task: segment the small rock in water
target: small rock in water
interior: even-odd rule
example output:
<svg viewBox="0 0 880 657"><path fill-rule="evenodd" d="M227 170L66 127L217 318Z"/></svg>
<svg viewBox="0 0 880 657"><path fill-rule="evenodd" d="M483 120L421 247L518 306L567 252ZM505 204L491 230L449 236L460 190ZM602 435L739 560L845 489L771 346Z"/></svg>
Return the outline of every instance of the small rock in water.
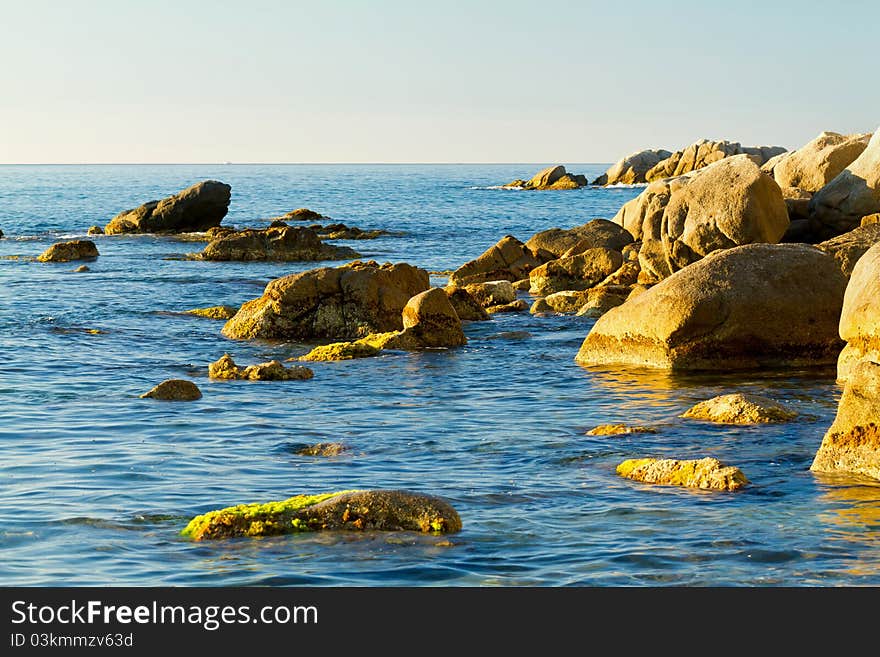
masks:
<svg viewBox="0 0 880 657"><path fill-rule="evenodd" d="M238 312L238 308L225 305L191 309L184 312L186 314L190 314L211 319L224 320L230 319L232 317Z"/></svg>
<svg viewBox="0 0 880 657"><path fill-rule="evenodd" d="M75 269L73 273L82 273L91 271L89 267L86 265L81 265Z"/></svg>
<svg viewBox="0 0 880 657"><path fill-rule="evenodd" d="M142 398L151 398L160 400L179 401L190 401L200 399L202 395L198 387L193 382L186 380L173 379L164 381L156 386L146 393L139 396Z"/></svg>
<svg viewBox="0 0 880 657"><path fill-rule="evenodd" d="M519 299L511 303L487 307L486 312L490 314L513 312L521 312L530 309L528 304L525 300Z"/></svg>
<svg viewBox="0 0 880 657"><path fill-rule="evenodd" d="M717 459L708 457L703 459L693 460L661 459L648 458L627 460L618 465L616 471L621 476L646 483L684 486L702 489L731 491L739 489L749 483L742 471L734 466L726 466Z"/></svg>
<svg viewBox="0 0 880 657"><path fill-rule="evenodd" d="M95 243L89 240L72 240L65 242L61 242L54 244L44 251L37 259L39 262L66 262L74 260L91 259L97 258L99 254Z"/></svg>
<svg viewBox="0 0 880 657"><path fill-rule="evenodd" d="M751 424L787 422L795 418L798 414L769 398L757 395L736 393L716 397L699 403L680 416L684 418L697 419L726 424Z"/></svg>
<svg viewBox="0 0 880 657"><path fill-rule="evenodd" d="M377 347L370 344L359 342L340 342L316 347L303 356L299 357L299 361L336 361L370 357L378 355L381 350Z"/></svg>
<svg viewBox="0 0 880 657"><path fill-rule="evenodd" d="M298 449L295 453L302 456L313 456L328 457L337 456L349 450L346 446L341 443L334 443L319 443Z"/></svg>
<svg viewBox="0 0 880 657"><path fill-rule="evenodd" d="M657 433L656 429L644 426L629 426L622 424L604 424L597 426L586 432L586 435L597 436L617 435L639 433Z"/></svg>
<svg viewBox="0 0 880 657"><path fill-rule="evenodd" d="M104 230L101 226L93 225L88 229L87 234L90 235L104 235Z"/></svg>
<svg viewBox="0 0 880 657"><path fill-rule="evenodd" d="M294 380L303 380L310 379L315 375L312 370L303 366L294 366L287 368L277 360L244 367L238 367L229 354L224 354L219 360L209 365L209 377L217 379L238 380L267 380L271 381Z"/></svg>

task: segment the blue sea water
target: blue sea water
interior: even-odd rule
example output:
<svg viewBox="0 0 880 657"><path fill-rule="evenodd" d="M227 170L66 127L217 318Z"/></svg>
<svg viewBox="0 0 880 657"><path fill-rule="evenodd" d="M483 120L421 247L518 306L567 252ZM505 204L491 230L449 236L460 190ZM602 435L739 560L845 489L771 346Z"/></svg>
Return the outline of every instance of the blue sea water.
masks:
<svg viewBox="0 0 880 657"><path fill-rule="evenodd" d="M0 585L595 586L624 585L836 586L880 584L880 487L875 482L819 477L807 469L840 398L833 370L775 371L681 376L641 370L587 370L574 363L573 357L594 319L506 314L464 327L470 343L464 348L313 365L315 379L303 382L217 382L207 378L207 365L227 351L241 364L303 354L305 344L231 341L219 335L222 322L174 314L190 308L249 301L272 279L316 264L212 263L173 259L204 246L166 236L94 237L101 254L88 273L72 273L77 264L44 264L29 260L58 239L83 236L90 224L104 225L115 213L212 177L233 185L232 204L224 225L255 226L297 207L309 207L350 225L404 231L404 235L348 243L370 259L417 264L435 273L433 282L510 233L524 240L539 229L574 226L596 217L610 218L638 189L514 192L490 187L535 172L537 165L172 165L152 166L0 166L0 376ZM177 535L191 516L220 506L350 488L402 488L444 496L459 510L465 529L448 538L405 533L328 533L194 543ZM617 477L616 463L635 456L690 458L712 456L743 468L752 485L734 494L648 486ZM677 418L696 401L731 391L763 392L795 408L803 417L790 425L723 427ZM137 397L164 378L194 379L205 396L192 403L162 403ZM596 423L621 422L655 425L659 433L604 437L584 435ZM303 444L344 442L351 450L330 458L296 455ZM570 165L568 169L595 177L604 165Z"/></svg>

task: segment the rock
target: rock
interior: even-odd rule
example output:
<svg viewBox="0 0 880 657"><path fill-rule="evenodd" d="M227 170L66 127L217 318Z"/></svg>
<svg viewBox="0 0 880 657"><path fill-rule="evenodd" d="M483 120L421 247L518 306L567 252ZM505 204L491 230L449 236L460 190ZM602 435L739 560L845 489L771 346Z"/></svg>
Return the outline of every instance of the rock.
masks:
<svg viewBox="0 0 880 657"><path fill-rule="evenodd" d="M299 208L284 214L280 221L310 221L315 222L329 219L330 218L307 208Z"/></svg>
<svg viewBox="0 0 880 657"><path fill-rule="evenodd" d="M284 228L290 226L285 221L280 219L277 219L270 222L267 228Z"/></svg>
<svg viewBox="0 0 880 657"><path fill-rule="evenodd" d="M699 403L685 412L679 417L703 420L725 424L747 424L780 423L789 421L797 417L797 413L769 398L757 395L736 393L719 396Z"/></svg>
<svg viewBox="0 0 880 657"><path fill-rule="evenodd" d="M880 364L869 359L856 363L851 370L838 406L838 411L835 419L822 441L810 469L817 472L855 474L880 480Z"/></svg>
<svg viewBox="0 0 880 657"><path fill-rule="evenodd" d="M248 229L223 235L212 240L204 249L200 256L202 260L219 261L317 261L351 259L360 255L351 248L324 244L315 232L307 227L287 227L256 229Z"/></svg>
<svg viewBox="0 0 880 657"><path fill-rule="evenodd" d="M618 224L628 231L640 244L643 237L643 226L661 226L665 209L673 193L688 183L695 173L684 176L657 181L649 184L641 194L623 205L613 219L613 222Z"/></svg>
<svg viewBox="0 0 880 657"><path fill-rule="evenodd" d="M642 247L639 253L639 262L643 273L659 281L714 251L752 243L778 243L789 226L788 213L778 185L743 154L725 159L702 170L672 192L661 214L655 213L643 223L641 234Z"/></svg>
<svg viewBox="0 0 880 657"><path fill-rule="evenodd" d="M638 296L647 291L651 287L641 284L637 284L632 286L631 290L628 296L627 295L627 300L632 299Z"/></svg>
<svg viewBox="0 0 880 657"><path fill-rule="evenodd" d="M638 261L624 261L621 267L600 282L596 287L605 287L618 286L630 287L637 283L641 269Z"/></svg>
<svg viewBox="0 0 880 657"><path fill-rule="evenodd" d="M810 218L812 231L823 238L836 236L859 226L863 216L880 212L880 130L874 133L865 150L837 176L815 194L810 205Z"/></svg>
<svg viewBox="0 0 880 657"><path fill-rule="evenodd" d="M392 234L385 230L375 229L366 231L356 227L350 227L340 223L323 226L317 226L313 228L320 238L326 240L366 240L373 239Z"/></svg>
<svg viewBox="0 0 880 657"><path fill-rule="evenodd" d="M489 281L482 283L475 283L467 285L464 289L479 303L482 308L510 303L516 300L516 291L508 280L500 280L498 281Z"/></svg>
<svg viewBox="0 0 880 657"><path fill-rule="evenodd" d="M446 501L436 497L397 490L355 490L315 495L298 495L282 501L265 503L244 504L210 512L193 518L180 533L196 541L246 536L268 536L322 530L418 531L428 533L454 533L461 530L462 524L459 515Z"/></svg>
<svg viewBox="0 0 880 657"><path fill-rule="evenodd" d="M208 180L196 184L174 195L159 201L152 201L144 204L133 210L124 211L112 219L105 227L105 234L178 232L201 232L218 225L227 214L231 196L231 186L218 181Z"/></svg>
<svg viewBox="0 0 880 657"><path fill-rule="evenodd" d="M373 333L402 330L403 326L401 314L405 305L415 295L429 288L428 271L403 263L378 265L375 261L350 263L336 268L320 268L276 279L269 283L261 297L244 304L239 311L223 328L223 335L230 338L355 339Z"/></svg>
<svg viewBox="0 0 880 657"><path fill-rule="evenodd" d="M585 366L624 364L681 370L703 369L720 370L833 364L842 345L836 332L847 281L831 257L812 246L792 244L779 245L753 244L713 253L627 301L598 319L577 354L576 361Z"/></svg>
<svg viewBox="0 0 880 657"><path fill-rule="evenodd" d="M151 398L160 400L177 401L190 401L199 399L203 396L196 384L187 380L171 379L162 382L146 393L140 395L140 398Z"/></svg>
<svg viewBox="0 0 880 657"><path fill-rule="evenodd" d="M229 354L224 354L219 360L209 365L209 377L214 379L279 381L290 380L304 380L311 379L315 373L310 369L302 366L294 366L287 368L277 360L244 367L238 367Z"/></svg>
<svg viewBox="0 0 880 657"><path fill-rule="evenodd" d="M586 432L586 435L595 436L623 435L637 433L647 433L652 434L657 433L656 429L643 426L630 426L622 424L604 424L597 426Z"/></svg>
<svg viewBox="0 0 880 657"><path fill-rule="evenodd" d="M234 316L238 311L238 308L225 305L221 305L203 308L197 308L185 311L185 314L195 315L201 317L219 320L227 320Z"/></svg>
<svg viewBox="0 0 880 657"><path fill-rule="evenodd" d="M346 446L341 443L331 443L318 443L314 445L310 445L296 451L296 455L305 456L331 457L340 455L348 450Z"/></svg>
<svg viewBox="0 0 880 657"><path fill-rule="evenodd" d="M552 166L540 171L529 180L525 181L518 179L504 186L507 187L520 188L531 190L544 190L573 189L585 186L589 183L584 175L567 174L565 167L560 165Z"/></svg>
<svg viewBox="0 0 880 657"><path fill-rule="evenodd" d="M86 265L81 265L75 269L73 273L83 273L91 271L89 267Z"/></svg>
<svg viewBox="0 0 880 657"><path fill-rule="evenodd" d="M870 134L854 135L843 135L832 132L823 132L817 137L779 162L774 168L773 175L780 187L795 187L810 192L817 192L837 176L864 151L870 138Z"/></svg>
<svg viewBox="0 0 880 657"><path fill-rule="evenodd" d="M569 255L575 255L592 248L605 248L617 251L621 251L625 246L633 242L633 236L621 226L611 221L600 219L595 219L583 225L565 230L558 228L553 228L536 233L524 245L535 254L542 250L551 253L554 259Z"/></svg>
<svg viewBox="0 0 880 657"><path fill-rule="evenodd" d="M868 224L854 229L844 234L816 245L817 247L830 254L839 264L844 275L849 277L852 273L856 263L871 247L880 242L880 224Z"/></svg>
<svg viewBox="0 0 880 657"><path fill-rule="evenodd" d="M0 230L0 238L1 240L4 236L4 234L2 230Z"/></svg>
<svg viewBox="0 0 880 657"><path fill-rule="evenodd" d="M628 244L621 249L621 253L623 256L625 262L638 262L638 255L643 242L639 241Z"/></svg>
<svg viewBox="0 0 880 657"><path fill-rule="evenodd" d="M94 225L88 228L87 235L104 235L104 230L101 226Z"/></svg>
<svg viewBox="0 0 880 657"><path fill-rule="evenodd" d="M792 152L787 151L769 158L764 164L760 165L761 171L771 176L774 176L775 167L785 159L791 156Z"/></svg>
<svg viewBox="0 0 880 657"><path fill-rule="evenodd" d="M482 305L475 299L467 289L453 286L446 286L445 290L450 301L461 321L487 321L489 317Z"/></svg>
<svg viewBox="0 0 880 657"><path fill-rule="evenodd" d="M512 284L515 290L520 291L528 291L531 286L531 282L529 278L525 278L513 282Z"/></svg>
<svg viewBox="0 0 880 657"><path fill-rule="evenodd" d="M530 309L528 304L525 300L519 299L511 303L501 305L493 306L486 308L486 312L490 315L500 313L520 312Z"/></svg>
<svg viewBox="0 0 880 657"><path fill-rule="evenodd" d="M43 252L37 259L39 262L65 262L85 259L90 260L98 257L99 254L95 243L89 240L74 240L63 242L55 243Z"/></svg>
<svg viewBox="0 0 880 657"><path fill-rule="evenodd" d="M839 324L839 336L847 342L838 360L838 380L843 381L848 379L850 372L859 361L866 360L880 363L880 245L874 245L856 263L845 292Z"/></svg>
<svg viewBox="0 0 880 657"><path fill-rule="evenodd" d="M651 168L645 175L645 180L649 182L677 176L695 171L725 158L744 154L750 157L756 165L760 166L776 155L783 153L786 149L779 147L743 147L739 142L719 141L713 141L702 139L680 151L676 151L672 155Z"/></svg>
<svg viewBox="0 0 880 657"><path fill-rule="evenodd" d="M646 173L662 161L672 156L672 152L665 150L648 150L637 151L625 157L613 165L603 174L593 181L593 185L626 185L647 183Z"/></svg>
<svg viewBox="0 0 880 657"><path fill-rule="evenodd" d="M402 312L404 332L414 338L422 347L448 347L465 345L467 340L462 330L461 322L444 290L440 288L431 288L412 297L407 303Z"/></svg>
<svg viewBox="0 0 880 657"><path fill-rule="evenodd" d="M507 235L496 244L477 258L463 265L451 274L449 280L450 284L460 287L473 283L500 280L516 281L528 276L530 271L541 264L533 252L513 236Z"/></svg>
<svg viewBox="0 0 880 657"><path fill-rule="evenodd" d="M554 293L535 301L530 308L530 313L535 314L560 313L560 314L571 313L576 313L587 301L589 291L571 291L567 290Z"/></svg>
<svg viewBox="0 0 880 657"><path fill-rule="evenodd" d="M617 466L617 473L621 476L646 483L683 486L709 490L735 491L750 483L740 469L733 466L726 466L714 458L705 458L697 460L686 460L645 458L627 460Z"/></svg>
<svg viewBox="0 0 880 657"><path fill-rule="evenodd" d="M880 213L874 213L874 214L863 216L860 222L860 226L862 227L876 224L880 224Z"/></svg>
<svg viewBox="0 0 880 657"><path fill-rule="evenodd" d="M372 345L359 342L340 342L316 347L307 354L299 358L300 361L336 361L370 357L378 355L381 350L377 347Z"/></svg>
<svg viewBox="0 0 880 657"><path fill-rule="evenodd" d="M586 251L578 255L551 261L532 270L530 274L531 286L530 292L534 294L546 294L566 290L583 290L592 287L616 271L623 263L623 257L619 252L603 248L595 248Z"/></svg>
<svg viewBox="0 0 880 657"><path fill-rule="evenodd" d="M588 291L586 301L577 311L577 316L599 317L610 310L623 304L629 297L631 290L628 286L608 285L601 285L593 288Z"/></svg>

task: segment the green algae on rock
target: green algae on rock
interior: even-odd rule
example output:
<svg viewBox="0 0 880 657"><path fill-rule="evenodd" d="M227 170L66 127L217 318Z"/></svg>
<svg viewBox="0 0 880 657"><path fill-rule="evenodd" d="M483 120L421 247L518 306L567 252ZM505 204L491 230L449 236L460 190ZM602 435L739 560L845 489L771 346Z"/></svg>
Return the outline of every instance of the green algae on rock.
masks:
<svg viewBox="0 0 880 657"><path fill-rule="evenodd" d="M182 531L181 535L196 541L237 537L269 536L323 530L343 530L418 531L428 533L452 533L460 531L462 525L459 515L446 501L436 497L404 491L388 490L351 490L341 492L313 495L298 495L282 501L236 505L194 517Z"/></svg>
<svg viewBox="0 0 880 657"><path fill-rule="evenodd" d="M211 319L222 320L227 320L234 316L238 311L238 308L225 305L219 305L205 308L197 308L184 311L187 314Z"/></svg>
<svg viewBox="0 0 880 657"><path fill-rule="evenodd" d="M687 460L643 458L627 460L618 465L616 471L621 476L646 483L683 486L709 490L734 491L750 483L740 469L733 466L726 466L717 459L708 457L703 459Z"/></svg>
<svg viewBox="0 0 880 657"><path fill-rule="evenodd" d="M684 413L679 417L711 421L716 423L729 424L745 424L778 423L790 421L797 417L797 412L791 410L772 399L758 395L735 393L715 397L697 404Z"/></svg>

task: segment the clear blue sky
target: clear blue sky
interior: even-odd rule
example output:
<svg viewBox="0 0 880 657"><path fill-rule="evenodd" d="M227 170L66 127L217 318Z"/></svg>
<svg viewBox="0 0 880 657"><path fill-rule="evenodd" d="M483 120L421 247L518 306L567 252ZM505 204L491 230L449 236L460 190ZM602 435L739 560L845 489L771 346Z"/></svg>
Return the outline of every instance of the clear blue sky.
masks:
<svg viewBox="0 0 880 657"><path fill-rule="evenodd" d="M879 0L793 1L712 0L667 2L619 1L423 1L121 0L0 0L0 162L607 162L644 147L679 148L701 137L797 147L823 130L866 133L880 126Z"/></svg>

